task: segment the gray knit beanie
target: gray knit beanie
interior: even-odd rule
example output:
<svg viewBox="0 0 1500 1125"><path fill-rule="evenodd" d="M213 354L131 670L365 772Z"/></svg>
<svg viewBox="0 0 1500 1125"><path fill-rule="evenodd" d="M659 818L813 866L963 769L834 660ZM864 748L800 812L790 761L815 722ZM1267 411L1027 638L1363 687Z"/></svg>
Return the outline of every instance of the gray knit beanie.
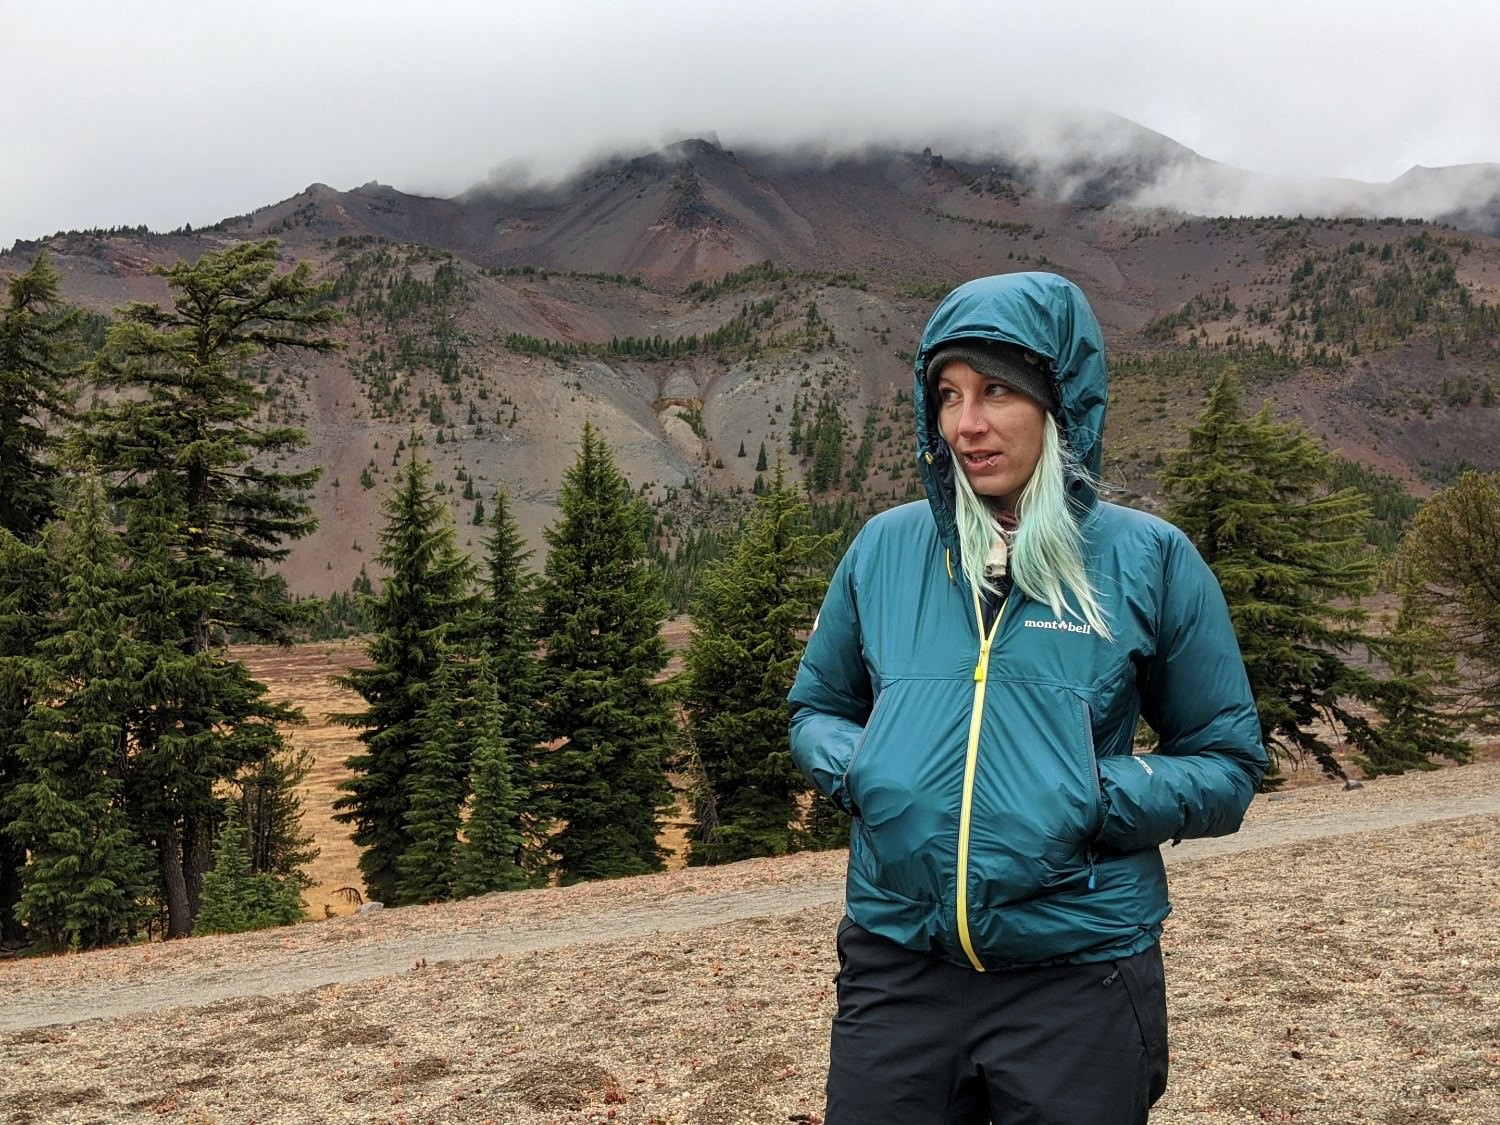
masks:
<svg viewBox="0 0 1500 1125"><path fill-rule="evenodd" d="M942 368L951 362L962 361L982 376L1001 382L1032 399L1054 416L1058 407L1046 361L1042 357L1018 346L978 339L963 339L954 343L942 346L932 354L927 363L925 374L929 403L936 409L936 384Z"/></svg>

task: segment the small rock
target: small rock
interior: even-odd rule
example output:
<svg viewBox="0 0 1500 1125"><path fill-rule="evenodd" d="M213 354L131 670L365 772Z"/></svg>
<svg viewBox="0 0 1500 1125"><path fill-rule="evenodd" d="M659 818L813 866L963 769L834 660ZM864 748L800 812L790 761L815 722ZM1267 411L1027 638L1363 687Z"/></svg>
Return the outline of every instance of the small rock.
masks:
<svg viewBox="0 0 1500 1125"><path fill-rule="evenodd" d="M368 901L361 904L357 909L357 914L362 915L384 909L384 903L377 901Z"/></svg>
<svg viewBox="0 0 1500 1125"><path fill-rule="evenodd" d="M1347 779L1343 787L1345 791L1362 789L1364 787L1362 782L1354 779Z"/></svg>

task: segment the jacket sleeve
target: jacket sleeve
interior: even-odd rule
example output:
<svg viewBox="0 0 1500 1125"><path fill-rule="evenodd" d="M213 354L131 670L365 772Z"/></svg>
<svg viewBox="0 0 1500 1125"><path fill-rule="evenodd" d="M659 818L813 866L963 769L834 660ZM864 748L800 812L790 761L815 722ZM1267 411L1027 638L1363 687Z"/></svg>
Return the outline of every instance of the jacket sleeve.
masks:
<svg viewBox="0 0 1500 1125"><path fill-rule="evenodd" d="M854 578L854 561L860 545L857 538L836 570L810 636L788 698L790 713L790 746L793 759L812 785L846 812L857 815L845 789L845 774L874 703L871 682L863 656Z"/></svg>
<svg viewBox="0 0 1500 1125"><path fill-rule="evenodd" d="M1226 835L1237 831L1267 763L1256 709L1224 598L1214 575L1185 536L1173 529L1165 542L1155 651L1141 671L1142 715L1160 737L1154 754L1106 756L1098 764L1106 814L1096 840L1103 846L1128 852L1186 838Z"/></svg>

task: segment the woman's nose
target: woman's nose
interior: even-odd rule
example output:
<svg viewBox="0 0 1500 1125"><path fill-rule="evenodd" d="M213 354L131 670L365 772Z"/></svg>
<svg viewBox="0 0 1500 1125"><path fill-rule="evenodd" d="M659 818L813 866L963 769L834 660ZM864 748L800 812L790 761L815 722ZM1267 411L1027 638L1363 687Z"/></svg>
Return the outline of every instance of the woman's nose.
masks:
<svg viewBox="0 0 1500 1125"><path fill-rule="evenodd" d="M963 405L959 421L959 429L961 433L970 434L981 432L987 428L987 422L982 409L982 403L976 400L968 400Z"/></svg>

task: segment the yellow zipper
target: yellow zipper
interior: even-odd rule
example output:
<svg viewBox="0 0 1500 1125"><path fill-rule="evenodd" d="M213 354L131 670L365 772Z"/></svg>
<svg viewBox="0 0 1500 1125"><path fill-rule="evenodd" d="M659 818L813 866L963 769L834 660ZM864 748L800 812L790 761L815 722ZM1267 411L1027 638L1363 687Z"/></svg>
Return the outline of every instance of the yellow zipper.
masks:
<svg viewBox="0 0 1500 1125"><path fill-rule="evenodd" d="M983 624L983 613L978 591L973 590L973 601L981 639L979 654L974 673L975 686L968 742L961 805L957 865L956 920L959 938L965 953L975 970L984 972L984 966L973 947L968 920L967 875L974 783L976 774L988 665L991 648L1003 618L1006 603L1002 602L994 624L986 635Z"/></svg>

